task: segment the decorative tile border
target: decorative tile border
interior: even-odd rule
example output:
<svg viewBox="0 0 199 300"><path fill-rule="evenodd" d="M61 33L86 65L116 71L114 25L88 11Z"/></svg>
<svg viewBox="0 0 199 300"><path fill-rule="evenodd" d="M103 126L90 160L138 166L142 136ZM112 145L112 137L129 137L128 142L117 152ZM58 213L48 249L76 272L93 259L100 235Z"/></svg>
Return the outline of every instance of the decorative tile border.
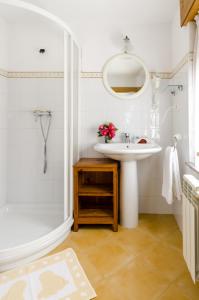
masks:
<svg viewBox="0 0 199 300"><path fill-rule="evenodd" d="M162 79L170 79L171 77L171 73L167 72L163 73L164 72L150 72L151 79L154 75L157 76Z"/></svg>
<svg viewBox="0 0 199 300"><path fill-rule="evenodd" d="M64 72L8 72L8 78L64 78Z"/></svg>
<svg viewBox="0 0 199 300"><path fill-rule="evenodd" d="M8 78L64 78L64 72L12 72L1 69L0 70L0 76L2 76ZM182 68L185 64L191 61L193 61L193 52L189 52L191 53L186 54L182 60L180 62L174 69L172 72L150 72L152 78L153 75L157 75L162 79L172 79ZM104 73L100 72L86 72L82 71L80 74L80 78L87 79L102 79Z"/></svg>
<svg viewBox="0 0 199 300"><path fill-rule="evenodd" d="M0 76L2 76L8 78L64 78L64 72L12 72L1 69L0 70Z"/></svg>
<svg viewBox="0 0 199 300"><path fill-rule="evenodd" d="M0 76L2 76L8 78L64 78L64 73L62 72L8 72L5 70L0 69ZM103 73L101 72L81 72L80 74L80 78L87 79L102 79L103 77ZM171 78L171 73L167 72L168 73L162 73L150 72L151 76L155 74L162 78L163 79L167 79Z"/></svg>
<svg viewBox="0 0 199 300"><path fill-rule="evenodd" d="M102 78L103 77L103 73L101 72L81 72L81 73L80 77L83 78L87 78L85 79L90 78Z"/></svg>
<svg viewBox="0 0 199 300"><path fill-rule="evenodd" d="M193 52L188 52L190 53L187 53L184 57L174 69L170 75L170 79L172 79L188 62L193 61L193 56L194 56Z"/></svg>
<svg viewBox="0 0 199 300"><path fill-rule="evenodd" d="M184 65L191 61L193 61L193 52L188 52L179 63L174 69L172 72L150 72L151 78L153 75L157 75L162 79L171 79L182 69ZM100 80L103 76L103 73L101 72L81 72L81 76L79 77L87 79L88 78L100 78Z"/></svg>
<svg viewBox="0 0 199 300"><path fill-rule="evenodd" d="M81 72L81 73L80 77L85 79L92 78L90 79L97 78L102 79L103 77L103 73L101 72ZM165 73L158 73L158 76L162 78L162 79L166 79L170 78L171 74L172 73L167 72ZM157 73L155 72L150 72L151 77L156 74L157 76Z"/></svg>
<svg viewBox="0 0 199 300"><path fill-rule="evenodd" d="M0 69L0 76L5 77L7 78L8 76L8 72L2 69Z"/></svg>

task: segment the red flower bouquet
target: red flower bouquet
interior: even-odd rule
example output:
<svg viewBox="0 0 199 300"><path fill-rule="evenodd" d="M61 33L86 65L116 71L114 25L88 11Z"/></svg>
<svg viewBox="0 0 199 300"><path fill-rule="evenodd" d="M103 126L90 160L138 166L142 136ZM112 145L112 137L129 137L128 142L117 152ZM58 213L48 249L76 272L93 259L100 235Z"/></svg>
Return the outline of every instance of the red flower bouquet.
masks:
<svg viewBox="0 0 199 300"><path fill-rule="evenodd" d="M107 123L100 125L98 129L98 133L97 131L99 137L104 136L105 140L105 143L107 143L115 137L116 133L117 129L118 130L113 123L111 123L105 124Z"/></svg>

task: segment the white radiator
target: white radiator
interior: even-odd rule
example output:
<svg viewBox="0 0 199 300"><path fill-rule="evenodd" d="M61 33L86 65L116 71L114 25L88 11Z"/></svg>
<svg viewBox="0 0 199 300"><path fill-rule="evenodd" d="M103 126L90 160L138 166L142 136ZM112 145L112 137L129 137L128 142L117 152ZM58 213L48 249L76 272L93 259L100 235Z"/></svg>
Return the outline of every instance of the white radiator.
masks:
<svg viewBox="0 0 199 300"><path fill-rule="evenodd" d="M183 254L193 281L196 282L199 278L199 181L194 176L188 175L184 175L183 180Z"/></svg>

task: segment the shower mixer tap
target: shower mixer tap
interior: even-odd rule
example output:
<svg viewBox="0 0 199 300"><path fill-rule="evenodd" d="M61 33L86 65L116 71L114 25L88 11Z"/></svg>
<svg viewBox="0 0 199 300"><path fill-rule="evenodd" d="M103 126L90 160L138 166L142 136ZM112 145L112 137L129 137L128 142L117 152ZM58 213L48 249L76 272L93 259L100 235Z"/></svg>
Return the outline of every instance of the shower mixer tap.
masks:
<svg viewBox="0 0 199 300"><path fill-rule="evenodd" d="M33 113L35 117L36 122L38 118L38 117L47 116L51 117L52 115L52 111L48 110L33 110Z"/></svg>
<svg viewBox="0 0 199 300"><path fill-rule="evenodd" d="M124 143L130 143L131 142L131 138L129 133L123 133L124 137Z"/></svg>

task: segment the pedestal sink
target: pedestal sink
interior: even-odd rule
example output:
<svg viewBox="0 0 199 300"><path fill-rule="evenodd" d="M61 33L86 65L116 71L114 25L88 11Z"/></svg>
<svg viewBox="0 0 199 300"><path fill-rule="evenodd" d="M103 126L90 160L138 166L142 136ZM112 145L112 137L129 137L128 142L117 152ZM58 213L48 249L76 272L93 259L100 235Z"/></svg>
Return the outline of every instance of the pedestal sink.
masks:
<svg viewBox="0 0 199 300"><path fill-rule="evenodd" d="M137 160L145 159L161 151L161 147L156 144L137 144L129 143L130 144L121 143L99 144L94 145L94 149L99 152L110 158L121 161L120 187L120 221L121 225L127 228L133 228L137 227L138 223L138 191L137 168Z"/></svg>

